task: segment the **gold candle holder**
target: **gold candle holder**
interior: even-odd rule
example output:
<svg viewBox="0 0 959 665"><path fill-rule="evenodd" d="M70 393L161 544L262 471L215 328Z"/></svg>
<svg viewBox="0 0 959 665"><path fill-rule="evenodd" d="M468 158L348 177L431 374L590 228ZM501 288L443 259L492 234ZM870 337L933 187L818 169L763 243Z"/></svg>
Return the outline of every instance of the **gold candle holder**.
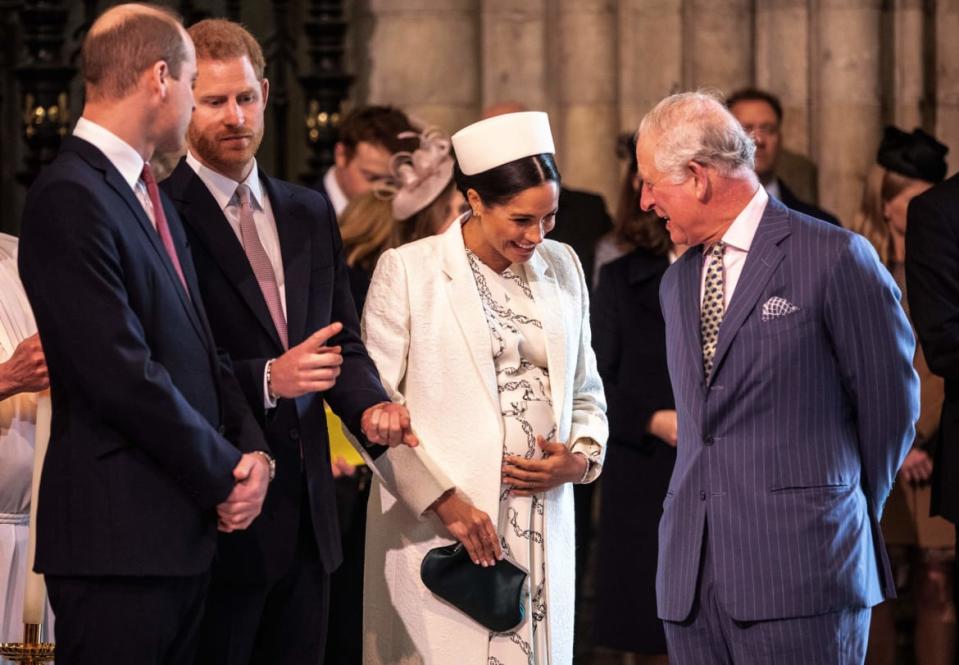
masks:
<svg viewBox="0 0 959 665"><path fill-rule="evenodd" d="M41 624L24 624L24 637L22 643L0 643L0 655L21 665L44 665L54 660L55 650L55 644L41 642Z"/></svg>

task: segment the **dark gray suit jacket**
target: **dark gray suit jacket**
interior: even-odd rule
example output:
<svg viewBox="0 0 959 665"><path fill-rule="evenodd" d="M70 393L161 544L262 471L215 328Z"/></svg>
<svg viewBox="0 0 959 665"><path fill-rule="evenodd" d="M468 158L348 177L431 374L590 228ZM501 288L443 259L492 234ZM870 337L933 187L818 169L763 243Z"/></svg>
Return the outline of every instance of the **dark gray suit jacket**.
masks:
<svg viewBox="0 0 959 665"><path fill-rule="evenodd" d="M897 471L912 442L918 409L918 381L912 366L914 339L900 304L900 292L864 238L796 212L770 198L720 330L713 375L705 383L698 321L702 247L693 247L664 274L660 293L667 330L668 363L679 419L678 455L661 522L657 589L659 617L675 622L687 618L693 605L706 529L720 602L735 619L747 621L804 616L853 607L869 607L895 594L878 521ZM783 298L799 310L763 321L764 304L774 297Z"/></svg>

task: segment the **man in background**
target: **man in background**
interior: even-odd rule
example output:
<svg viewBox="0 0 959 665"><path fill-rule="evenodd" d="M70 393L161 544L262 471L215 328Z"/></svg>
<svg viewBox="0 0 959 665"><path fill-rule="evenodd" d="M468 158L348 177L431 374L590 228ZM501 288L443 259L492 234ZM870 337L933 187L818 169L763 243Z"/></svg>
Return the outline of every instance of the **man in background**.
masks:
<svg viewBox="0 0 959 665"><path fill-rule="evenodd" d="M315 188L328 196L337 216L341 215L349 202L357 196L370 190L378 183L386 179L390 175L389 165L392 155L399 151L416 149L416 140L398 138L401 133L416 131L404 112L392 106L364 106L350 110L343 119L338 129L338 140L334 149L334 165L330 167Z"/></svg>
<svg viewBox="0 0 959 665"><path fill-rule="evenodd" d="M768 194L792 209L839 226L839 220L832 214L812 204L800 200L778 176L776 170L779 163L782 149L782 136L781 132L783 113L781 102L773 94L763 90L752 88L746 88L733 93L726 101L727 107L755 142L755 170Z"/></svg>

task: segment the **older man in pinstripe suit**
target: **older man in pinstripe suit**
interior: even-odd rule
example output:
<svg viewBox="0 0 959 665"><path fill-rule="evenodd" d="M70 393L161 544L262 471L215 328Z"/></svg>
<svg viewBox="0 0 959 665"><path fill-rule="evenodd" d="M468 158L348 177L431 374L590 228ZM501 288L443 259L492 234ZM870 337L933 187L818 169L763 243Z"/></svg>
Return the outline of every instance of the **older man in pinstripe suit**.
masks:
<svg viewBox="0 0 959 665"><path fill-rule="evenodd" d="M637 155L643 182L641 205L665 218L673 241L691 246L663 277L660 295L667 327L668 361L679 419L678 457L661 518L657 595L673 665L722 663L847 664L863 662L870 607L895 594L879 524L883 506L898 468L911 443L918 410L918 384L912 365L914 338L899 303L900 293L866 240L790 209L768 197L752 172L754 144L718 100L704 93L685 93L664 99L641 122Z"/></svg>

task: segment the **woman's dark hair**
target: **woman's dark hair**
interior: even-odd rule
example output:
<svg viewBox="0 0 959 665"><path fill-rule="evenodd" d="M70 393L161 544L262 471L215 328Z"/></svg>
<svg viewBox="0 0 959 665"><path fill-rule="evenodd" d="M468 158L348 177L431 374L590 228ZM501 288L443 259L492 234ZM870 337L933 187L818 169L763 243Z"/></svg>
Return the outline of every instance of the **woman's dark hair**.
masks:
<svg viewBox="0 0 959 665"><path fill-rule="evenodd" d="M621 249L629 250L640 248L659 256L667 255L672 246L671 240L664 221L652 211L643 211L639 204L639 193L633 186L634 174L627 171L621 190L612 232L613 239Z"/></svg>
<svg viewBox="0 0 959 665"><path fill-rule="evenodd" d="M454 178L457 187L466 199L469 188L475 190L486 206L498 206L504 204L517 195L528 189L550 181L560 184L561 179L552 154L545 153L521 158L473 175L467 175L462 172L457 161L454 170Z"/></svg>
<svg viewBox="0 0 959 665"><path fill-rule="evenodd" d="M621 159L628 160L625 174L621 185L618 203L611 233L612 239L619 248L628 251L640 248L659 256L666 256L672 246L671 239L665 227L665 222L652 211L646 212L640 208L640 194L642 182L637 179L638 166L636 156L637 133L622 134L618 139L617 154Z"/></svg>

